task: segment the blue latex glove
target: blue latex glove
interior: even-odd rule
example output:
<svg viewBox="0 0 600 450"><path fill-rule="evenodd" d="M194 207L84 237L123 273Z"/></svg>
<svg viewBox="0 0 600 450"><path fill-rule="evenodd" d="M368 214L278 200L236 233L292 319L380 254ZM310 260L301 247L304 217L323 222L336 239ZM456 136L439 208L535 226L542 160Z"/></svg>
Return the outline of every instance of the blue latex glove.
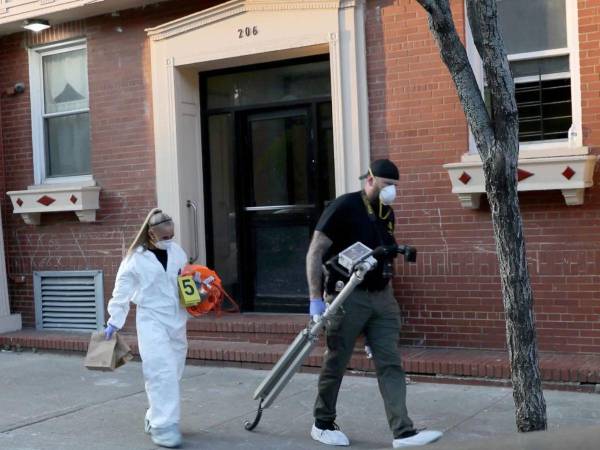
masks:
<svg viewBox="0 0 600 450"><path fill-rule="evenodd" d="M311 298L310 301L309 313L311 317L317 316L321 316L325 311L326 309L326 305L323 299L321 298Z"/></svg>
<svg viewBox="0 0 600 450"><path fill-rule="evenodd" d="M108 324L104 330L105 341L106 340L110 340L115 332L119 330L118 329L110 324Z"/></svg>

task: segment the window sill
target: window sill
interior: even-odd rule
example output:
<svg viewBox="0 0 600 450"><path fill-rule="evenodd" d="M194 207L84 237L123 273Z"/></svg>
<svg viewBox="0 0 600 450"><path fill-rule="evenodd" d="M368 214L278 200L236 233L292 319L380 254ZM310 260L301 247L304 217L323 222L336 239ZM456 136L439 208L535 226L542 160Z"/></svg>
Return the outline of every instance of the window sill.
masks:
<svg viewBox="0 0 600 450"><path fill-rule="evenodd" d="M14 214L20 214L26 224L39 225L42 213L70 211L74 211L81 222L94 222L96 218L96 211L99 207L99 195L101 188L94 183L82 182L83 183L60 184L49 184L29 186L27 190L7 192L11 199Z"/></svg>
<svg viewBox="0 0 600 450"><path fill-rule="evenodd" d="M567 141L561 141L559 142L552 142L520 144L519 155L519 160L534 158L557 157L565 157L581 155L588 155L589 151L588 147L582 146L570 146ZM461 162L480 162L481 160L479 155L476 151L472 153L465 153L461 158Z"/></svg>
<svg viewBox="0 0 600 450"><path fill-rule="evenodd" d="M571 155L554 156L553 154L534 157L527 154L519 156L518 171L518 191L530 191L561 190L567 205L581 205L584 201L584 189L593 186L593 179L594 167L598 157L594 155L588 155L586 147L572 149ZM452 185L452 192L458 195L461 205L466 208L477 209L480 203L481 194L485 193L485 184L482 163L479 155L463 155L462 161L458 163L450 163L443 166L448 172Z"/></svg>

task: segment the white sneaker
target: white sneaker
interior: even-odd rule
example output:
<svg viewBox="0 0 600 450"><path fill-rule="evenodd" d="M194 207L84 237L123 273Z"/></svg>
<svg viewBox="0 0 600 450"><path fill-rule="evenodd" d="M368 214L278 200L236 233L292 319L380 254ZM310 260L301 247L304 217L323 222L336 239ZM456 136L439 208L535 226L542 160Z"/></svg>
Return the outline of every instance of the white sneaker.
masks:
<svg viewBox="0 0 600 450"><path fill-rule="evenodd" d="M433 430L423 430L412 436L404 438L393 439L393 448L401 448L413 446L422 446L436 441L441 438L443 434L442 432Z"/></svg>
<svg viewBox="0 0 600 450"><path fill-rule="evenodd" d="M340 430L323 430L318 428L313 424L311 431L311 437L315 440L327 445L344 446L349 446L350 444L348 437Z"/></svg>
<svg viewBox="0 0 600 450"><path fill-rule="evenodd" d="M179 447L182 442L182 436L180 432L177 423L172 425L164 428L157 428L151 427L150 432L151 438L154 444L164 447L171 448Z"/></svg>

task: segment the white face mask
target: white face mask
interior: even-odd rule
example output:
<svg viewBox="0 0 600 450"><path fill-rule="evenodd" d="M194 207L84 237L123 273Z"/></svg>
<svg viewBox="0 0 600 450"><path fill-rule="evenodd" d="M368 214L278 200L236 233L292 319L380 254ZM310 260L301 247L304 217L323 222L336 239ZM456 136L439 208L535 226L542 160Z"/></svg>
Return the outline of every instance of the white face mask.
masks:
<svg viewBox="0 0 600 450"><path fill-rule="evenodd" d="M395 185L389 185L380 190L379 197L380 200L383 205L388 205L392 204L396 196L396 189Z"/></svg>
<svg viewBox="0 0 600 450"><path fill-rule="evenodd" d="M175 241L172 239L166 239L168 240L163 240L156 242L153 243L154 246L159 249L164 250L168 250L168 249L172 244Z"/></svg>

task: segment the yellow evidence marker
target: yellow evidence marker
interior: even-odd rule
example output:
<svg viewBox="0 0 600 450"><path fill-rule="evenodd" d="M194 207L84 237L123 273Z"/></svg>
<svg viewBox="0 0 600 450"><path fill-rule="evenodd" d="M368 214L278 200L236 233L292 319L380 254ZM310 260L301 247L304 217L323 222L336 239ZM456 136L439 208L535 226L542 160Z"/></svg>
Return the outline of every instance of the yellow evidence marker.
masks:
<svg viewBox="0 0 600 450"><path fill-rule="evenodd" d="M202 299L192 275L188 275L184 276L179 276L178 279L179 293L181 302L184 307L197 306L202 300Z"/></svg>

